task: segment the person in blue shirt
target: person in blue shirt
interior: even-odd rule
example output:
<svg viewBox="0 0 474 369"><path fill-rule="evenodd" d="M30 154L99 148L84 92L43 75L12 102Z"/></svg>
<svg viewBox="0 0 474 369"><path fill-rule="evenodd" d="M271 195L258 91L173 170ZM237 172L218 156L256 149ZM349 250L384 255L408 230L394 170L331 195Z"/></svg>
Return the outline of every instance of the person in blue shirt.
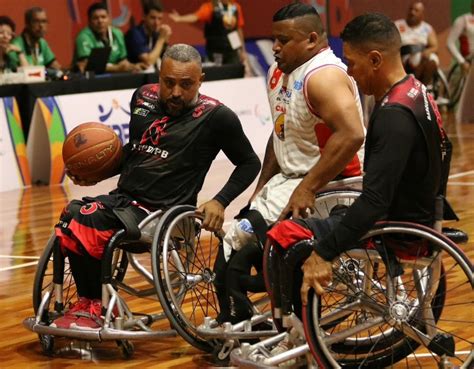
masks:
<svg viewBox="0 0 474 369"><path fill-rule="evenodd" d="M160 5L156 4L149 4L144 7L144 18L142 23L137 26L131 28L127 33L125 37L129 60L133 63L141 62L149 66L159 67L162 56L167 46L167 43L172 32L170 26L163 24L163 11Z"/></svg>

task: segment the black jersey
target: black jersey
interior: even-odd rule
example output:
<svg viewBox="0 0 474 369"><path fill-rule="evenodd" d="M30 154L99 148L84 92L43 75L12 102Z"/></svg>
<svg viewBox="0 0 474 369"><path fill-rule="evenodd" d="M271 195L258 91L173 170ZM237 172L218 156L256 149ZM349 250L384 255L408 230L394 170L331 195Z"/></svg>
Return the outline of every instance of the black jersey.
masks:
<svg viewBox="0 0 474 369"><path fill-rule="evenodd" d="M440 114L431 96L426 91L426 87L410 75L392 87L375 109L371 116L366 137L363 188L362 194L348 210L345 216L336 228L319 242L316 248L323 258L331 260L360 239L378 220L410 221L431 226L434 221L434 212L435 198L442 190L442 177L444 144L447 140L443 131Z"/></svg>
<svg viewBox="0 0 474 369"><path fill-rule="evenodd" d="M130 141L125 147L125 156L118 184L118 191L126 194L145 206L155 209L181 204L196 204L197 196L212 162L221 149L236 167L230 179L215 198L225 206L244 190L255 178L260 167L260 163L241 127L238 117L228 108L218 101L200 94L196 105L178 117L168 116L159 102L159 84L144 85L134 93L131 104Z"/></svg>

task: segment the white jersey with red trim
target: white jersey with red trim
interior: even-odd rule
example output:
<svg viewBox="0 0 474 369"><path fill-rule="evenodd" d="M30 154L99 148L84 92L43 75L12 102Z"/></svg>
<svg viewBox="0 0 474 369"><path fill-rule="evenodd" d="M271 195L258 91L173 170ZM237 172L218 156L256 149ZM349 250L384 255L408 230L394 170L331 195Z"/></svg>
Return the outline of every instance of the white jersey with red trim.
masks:
<svg viewBox="0 0 474 369"><path fill-rule="evenodd" d="M346 73L346 65L336 56L330 48L325 48L312 58L289 74L285 74L278 68L276 63L269 68L267 88L274 126L273 135L273 148L282 173L289 177L300 177L306 175L311 168L317 163L323 153L326 142L332 133L330 129L311 107L306 96L307 82L310 76L326 67L339 68ZM363 145L351 162L341 174L345 176L356 176L361 175L364 151ZM355 100L358 108L362 126L363 115L357 87L355 81L347 75L351 82Z"/></svg>
<svg viewBox="0 0 474 369"><path fill-rule="evenodd" d="M459 63L464 63L466 57L474 55L474 14L464 14L456 19L450 31L447 41L448 48L453 56L454 56ZM459 41L459 50L456 45Z"/></svg>
<svg viewBox="0 0 474 369"><path fill-rule="evenodd" d="M395 21L395 25L396 25L399 31L401 38L402 46L407 45L419 45L428 46L428 39L429 35L433 32L432 26L426 22L422 21L419 25L412 27L408 25L405 19L400 19Z"/></svg>

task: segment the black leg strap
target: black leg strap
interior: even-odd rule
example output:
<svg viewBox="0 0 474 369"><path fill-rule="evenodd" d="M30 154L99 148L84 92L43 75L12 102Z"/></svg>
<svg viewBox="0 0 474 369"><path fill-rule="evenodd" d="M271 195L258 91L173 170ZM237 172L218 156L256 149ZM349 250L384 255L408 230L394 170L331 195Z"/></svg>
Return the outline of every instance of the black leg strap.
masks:
<svg viewBox="0 0 474 369"><path fill-rule="evenodd" d="M125 238L129 240L136 240L140 239L141 235L140 229L139 229L136 216L132 207L127 207L125 208L114 208L113 211L114 213L124 226L125 230Z"/></svg>

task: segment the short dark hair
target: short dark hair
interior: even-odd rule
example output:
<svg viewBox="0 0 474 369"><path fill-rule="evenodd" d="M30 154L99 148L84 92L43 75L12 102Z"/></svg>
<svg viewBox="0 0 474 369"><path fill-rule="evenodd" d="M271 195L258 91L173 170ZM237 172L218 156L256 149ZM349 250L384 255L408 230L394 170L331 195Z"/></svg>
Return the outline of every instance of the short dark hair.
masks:
<svg viewBox="0 0 474 369"><path fill-rule="evenodd" d="M161 13L162 11L163 13L163 7L158 3L154 1L151 1L149 2L143 6L143 10L145 15L147 15L153 10L154 10Z"/></svg>
<svg viewBox="0 0 474 369"><path fill-rule="evenodd" d="M290 4L283 7L276 12L273 17L273 22L285 20L310 15L315 15L319 16L317 10L312 6L299 2L295 2Z"/></svg>
<svg viewBox="0 0 474 369"><path fill-rule="evenodd" d="M291 19L297 18L306 17L311 20L310 25L311 29L321 35L324 31L324 27L322 23L321 19L316 9L312 6L302 3L298 2L294 2L279 9L273 16L272 21L275 22Z"/></svg>
<svg viewBox="0 0 474 369"><path fill-rule="evenodd" d="M24 16L25 24L31 24L33 19L34 15L41 12L45 12L46 11L42 8L37 6L29 8L25 11Z"/></svg>
<svg viewBox="0 0 474 369"><path fill-rule="evenodd" d="M358 46L363 46L367 45L367 49L369 48L376 47L382 50L391 50L400 49L401 39L399 31L391 19L384 15L379 13L366 13L355 18L346 25L340 36L343 41Z"/></svg>
<svg viewBox="0 0 474 369"><path fill-rule="evenodd" d="M88 19L91 19L92 16L95 11L100 10L104 10L108 12L108 8L106 4L102 2L95 2L88 7L87 12Z"/></svg>
<svg viewBox="0 0 474 369"><path fill-rule="evenodd" d="M201 56L197 50L193 47L189 45L185 44L175 44L170 47L168 47L162 57L162 62L167 58L173 59L173 60L185 63L190 62L196 62L200 66L202 66L202 60Z"/></svg>
<svg viewBox="0 0 474 369"><path fill-rule="evenodd" d="M15 24L13 20L10 17L6 16L0 16L0 26L3 25L9 25L13 32L15 32Z"/></svg>

